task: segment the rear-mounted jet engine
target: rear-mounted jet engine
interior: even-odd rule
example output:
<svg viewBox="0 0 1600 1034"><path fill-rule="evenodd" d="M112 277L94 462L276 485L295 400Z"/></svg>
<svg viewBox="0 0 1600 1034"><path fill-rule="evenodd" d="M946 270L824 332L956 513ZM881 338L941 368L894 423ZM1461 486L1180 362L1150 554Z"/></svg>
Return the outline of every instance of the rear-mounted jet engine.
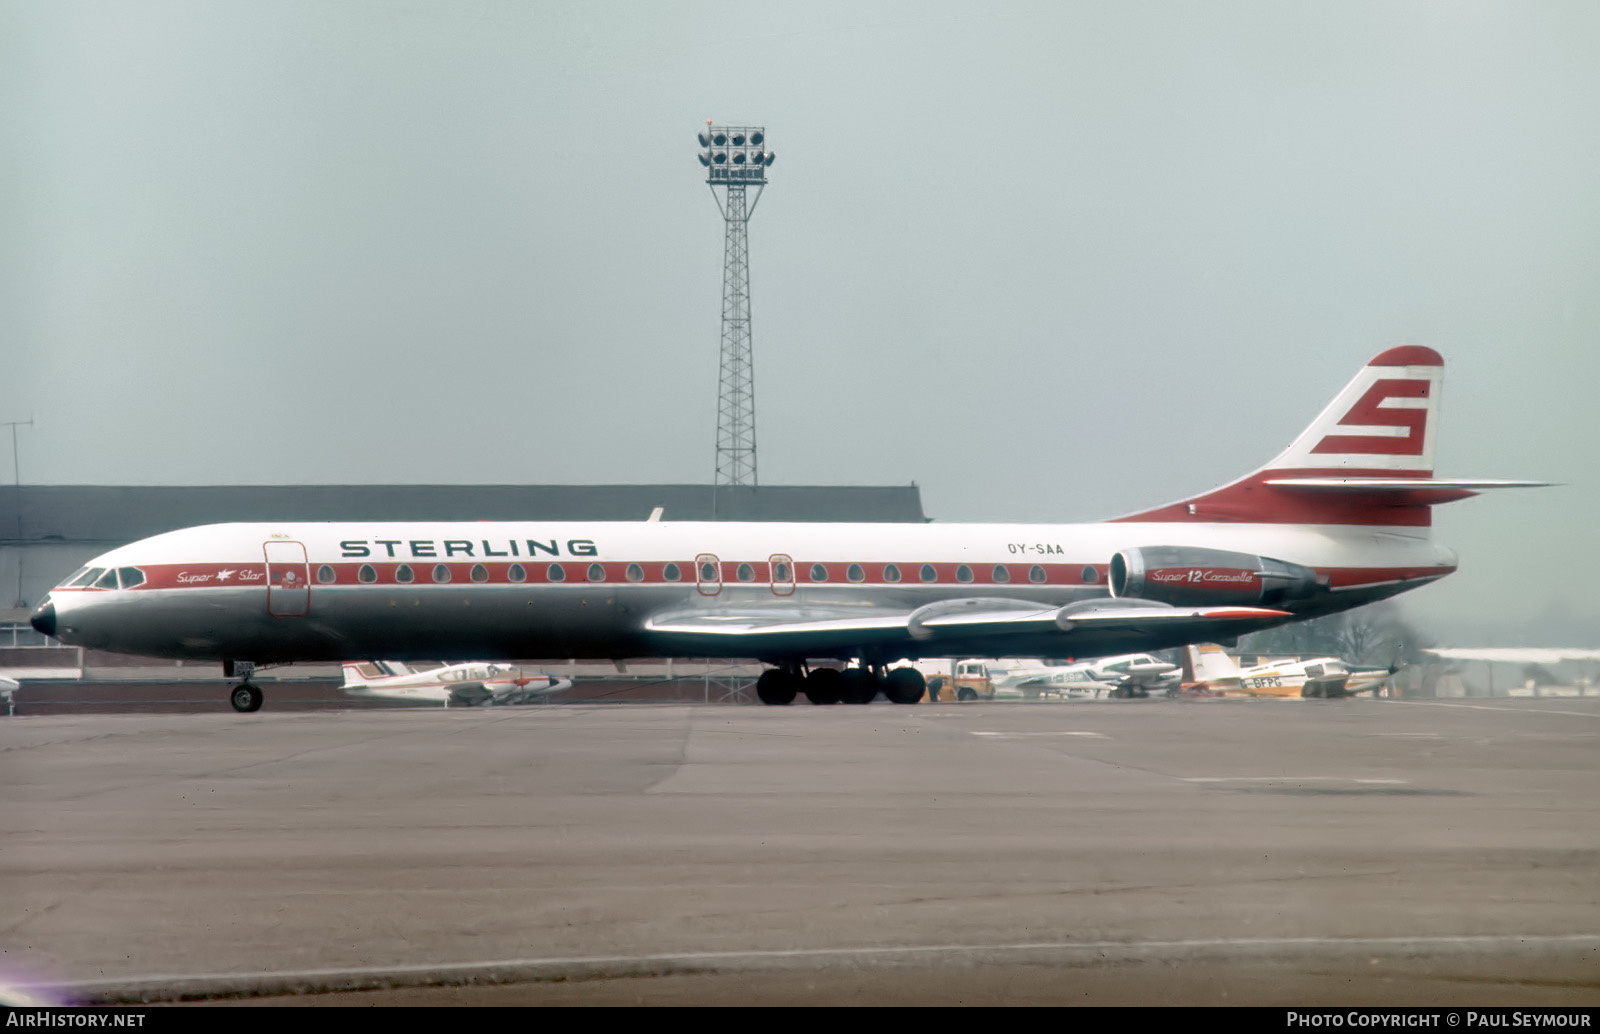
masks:
<svg viewBox="0 0 1600 1034"><path fill-rule="evenodd" d="M1310 597L1317 591L1316 573L1310 568L1256 555L1192 547L1153 546L1126 549L1114 555L1110 565L1110 590L1113 597L1148 599L1179 605L1274 605Z"/></svg>

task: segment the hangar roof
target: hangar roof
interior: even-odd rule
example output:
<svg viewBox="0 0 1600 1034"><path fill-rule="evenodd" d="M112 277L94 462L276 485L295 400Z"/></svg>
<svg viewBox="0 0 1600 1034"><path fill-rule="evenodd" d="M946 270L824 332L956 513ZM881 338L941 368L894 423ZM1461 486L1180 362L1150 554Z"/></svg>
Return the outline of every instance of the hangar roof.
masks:
<svg viewBox="0 0 1600 1034"><path fill-rule="evenodd" d="M664 507L663 520L925 522L918 486L741 486L675 485L403 485L174 486L0 486L0 539L16 542L19 508L22 541L122 543L184 527L229 521L476 520L644 520L654 507Z"/></svg>

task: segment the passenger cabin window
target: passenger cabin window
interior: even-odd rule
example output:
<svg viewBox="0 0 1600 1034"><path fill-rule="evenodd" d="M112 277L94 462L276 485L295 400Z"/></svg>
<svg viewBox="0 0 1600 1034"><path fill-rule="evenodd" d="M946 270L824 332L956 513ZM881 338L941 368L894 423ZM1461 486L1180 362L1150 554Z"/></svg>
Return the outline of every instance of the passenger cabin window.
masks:
<svg viewBox="0 0 1600 1034"><path fill-rule="evenodd" d="M336 582L336 574L332 566L324 564L319 566L317 574L317 579L320 584L330 584Z"/></svg>
<svg viewBox="0 0 1600 1034"><path fill-rule="evenodd" d="M809 577L812 582L825 582L829 579L826 567L821 564L812 564L809 571Z"/></svg>
<svg viewBox="0 0 1600 1034"><path fill-rule="evenodd" d="M547 570L547 580L551 582L560 582L565 580L565 575L564 568L558 563L553 563L548 565Z"/></svg>
<svg viewBox="0 0 1600 1034"><path fill-rule="evenodd" d="M371 565L363 564L358 570L358 581L365 583L372 583L376 581L376 571Z"/></svg>
<svg viewBox="0 0 1600 1034"><path fill-rule="evenodd" d="M144 583L146 579L142 570L132 567L118 568L122 588L127 589L135 587Z"/></svg>
<svg viewBox="0 0 1600 1034"><path fill-rule="evenodd" d="M414 579L414 573L409 565L402 564L397 566L395 574L396 581L402 583L411 583Z"/></svg>
<svg viewBox="0 0 1600 1034"><path fill-rule="evenodd" d="M997 565L993 568L992 577L994 582L999 583L1005 583L1010 581L1010 574L1008 568L1003 565Z"/></svg>
<svg viewBox="0 0 1600 1034"><path fill-rule="evenodd" d="M780 562L774 566L773 579L778 582L785 583L792 580L790 565Z"/></svg>
<svg viewBox="0 0 1600 1034"><path fill-rule="evenodd" d="M118 585L116 571L113 569L106 569L100 578L94 582L93 587L99 589L117 589Z"/></svg>
<svg viewBox="0 0 1600 1034"><path fill-rule="evenodd" d="M717 569L717 565L711 562L706 562L701 564L700 569L700 580L703 582L715 582L719 580L719 575Z"/></svg>
<svg viewBox="0 0 1600 1034"><path fill-rule="evenodd" d="M432 572L432 580L436 583L446 583L451 581L452 575L448 566L443 564L438 564L433 567Z"/></svg>
<svg viewBox="0 0 1600 1034"><path fill-rule="evenodd" d="M973 579L973 574L969 566L963 564L958 566L956 570L956 578L958 582L971 582Z"/></svg>
<svg viewBox="0 0 1600 1034"><path fill-rule="evenodd" d="M604 569L602 565L598 563L592 563L588 566L587 573L587 579L591 582L604 582L606 577Z"/></svg>
<svg viewBox="0 0 1600 1034"><path fill-rule="evenodd" d="M489 573L486 567L481 564L474 564L470 573L470 577L473 582L481 583L489 581Z"/></svg>
<svg viewBox="0 0 1600 1034"><path fill-rule="evenodd" d="M631 563L626 567L625 577L630 582L638 582L642 581L644 576L643 571L640 565L636 563Z"/></svg>
<svg viewBox="0 0 1600 1034"><path fill-rule="evenodd" d="M937 572L933 565L925 564L920 567L919 577L922 582L931 583L937 581Z"/></svg>
<svg viewBox="0 0 1600 1034"><path fill-rule="evenodd" d="M901 574L899 568L893 564L887 564L884 569L884 580L887 582L899 582L901 579Z"/></svg>
<svg viewBox="0 0 1600 1034"><path fill-rule="evenodd" d="M1039 565L1034 565L1030 568L1029 577L1030 581L1036 583L1042 583L1046 581L1046 573L1043 567Z"/></svg>
<svg viewBox="0 0 1600 1034"><path fill-rule="evenodd" d="M513 564L509 567L507 575L508 580L515 583L519 583L525 581L526 577L526 569L520 564Z"/></svg>
<svg viewBox="0 0 1600 1034"><path fill-rule="evenodd" d="M737 579L742 582L750 582L754 580L754 571L752 565L746 563L742 563L738 565L736 572Z"/></svg>
<svg viewBox="0 0 1600 1034"><path fill-rule="evenodd" d="M1097 582L1098 576L1094 567L1090 566L1085 566L1082 570L1081 574L1082 580L1085 584L1093 584Z"/></svg>
<svg viewBox="0 0 1600 1034"><path fill-rule="evenodd" d="M681 580L681 571L678 564L668 562L663 569L663 577L665 581L676 582Z"/></svg>
<svg viewBox="0 0 1600 1034"><path fill-rule="evenodd" d="M862 582L865 576L862 567L858 564L851 564L847 569L847 579L852 582Z"/></svg>

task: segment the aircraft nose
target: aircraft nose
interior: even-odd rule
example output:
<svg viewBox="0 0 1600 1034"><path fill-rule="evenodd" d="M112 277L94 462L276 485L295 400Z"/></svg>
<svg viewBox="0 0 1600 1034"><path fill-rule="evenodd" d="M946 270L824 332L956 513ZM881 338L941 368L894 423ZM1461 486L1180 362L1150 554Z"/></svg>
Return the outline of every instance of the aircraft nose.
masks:
<svg viewBox="0 0 1600 1034"><path fill-rule="evenodd" d="M54 638L56 634L56 613L52 602L46 602L35 611L30 620L32 627L48 637Z"/></svg>

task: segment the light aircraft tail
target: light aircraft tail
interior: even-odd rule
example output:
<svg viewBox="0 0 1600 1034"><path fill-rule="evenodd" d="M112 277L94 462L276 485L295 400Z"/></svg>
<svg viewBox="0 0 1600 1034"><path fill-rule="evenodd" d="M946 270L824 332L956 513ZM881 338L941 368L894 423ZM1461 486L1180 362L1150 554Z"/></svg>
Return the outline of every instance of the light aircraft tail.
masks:
<svg viewBox="0 0 1600 1034"><path fill-rule="evenodd" d="M364 662L345 662L341 665L344 675L344 688L358 688L369 685L377 679L410 673L410 669L403 663L391 661L368 661Z"/></svg>
<svg viewBox="0 0 1600 1034"><path fill-rule="evenodd" d="M1118 519L1125 522L1338 524L1429 527L1432 505L1471 497L1482 489L1537 486L1543 482L1435 478L1433 474L1444 360L1433 349L1411 345L1391 348L1372 359L1297 438L1267 465L1232 483L1199 496Z"/></svg>
<svg viewBox="0 0 1600 1034"><path fill-rule="evenodd" d="M1190 644L1184 648L1182 682L1187 683L1206 683L1238 677L1240 670L1235 660L1225 652L1221 646L1213 643Z"/></svg>

